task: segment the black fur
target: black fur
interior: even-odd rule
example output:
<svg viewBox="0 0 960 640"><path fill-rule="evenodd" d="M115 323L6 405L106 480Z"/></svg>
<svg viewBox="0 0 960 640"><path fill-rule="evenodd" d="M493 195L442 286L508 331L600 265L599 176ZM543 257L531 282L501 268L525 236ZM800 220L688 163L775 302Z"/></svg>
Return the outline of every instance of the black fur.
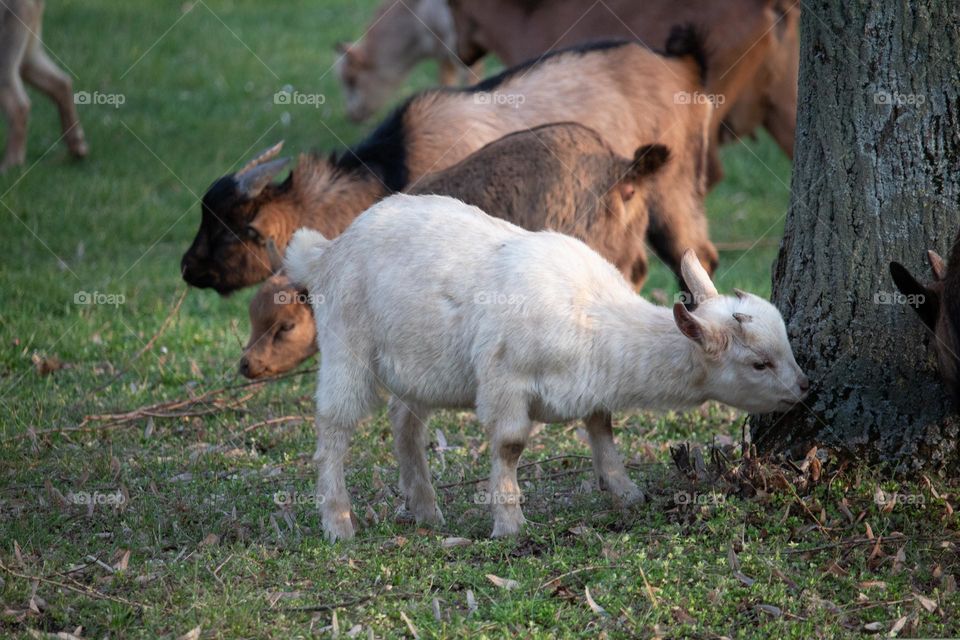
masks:
<svg viewBox="0 0 960 640"><path fill-rule="evenodd" d="M346 171L372 170L390 191L400 191L406 187L409 181L406 154L407 135L404 118L408 108L415 96L398 107L368 136L355 147L344 152L338 157L334 156L332 160L337 168Z"/></svg>
<svg viewBox="0 0 960 640"><path fill-rule="evenodd" d="M666 56L671 57L692 57L696 62L700 70L700 77L701 83L705 84L708 70L705 37L703 33L693 25L675 25L671 30L666 43Z"/></svg>

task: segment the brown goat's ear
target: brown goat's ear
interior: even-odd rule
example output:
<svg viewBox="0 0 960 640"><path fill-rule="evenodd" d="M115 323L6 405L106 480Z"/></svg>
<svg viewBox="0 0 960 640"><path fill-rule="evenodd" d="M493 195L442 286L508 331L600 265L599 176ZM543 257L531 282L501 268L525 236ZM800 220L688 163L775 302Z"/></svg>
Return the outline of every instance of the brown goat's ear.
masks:
<svg viewBox="0 0 960 640"><path fill-rule="evenodd" d="M666 164L670 157L669 149L665 146L660 144L651 144L638 147L631 162L630 171L630 176L635 180L652 174L658 171Z"/></svg>
<svg viewBox="0 0 960 640"><path fill-rule="evenodd" d="M933 250L928 250L927 255L933 274L937 281L944 280L946 276L946 265L942 257Z"/></svg>
<svg viewBox="0 0 960 640"><path fill-rule="evenodd" d="M905 295L914 297L915 303L908 305L914 308L926 326L932 330L935 330L939 314L940 303L938 294L933 290L917 281L903 265L897 262L891 262L889 266L892 278L898 290Z"/></svg>

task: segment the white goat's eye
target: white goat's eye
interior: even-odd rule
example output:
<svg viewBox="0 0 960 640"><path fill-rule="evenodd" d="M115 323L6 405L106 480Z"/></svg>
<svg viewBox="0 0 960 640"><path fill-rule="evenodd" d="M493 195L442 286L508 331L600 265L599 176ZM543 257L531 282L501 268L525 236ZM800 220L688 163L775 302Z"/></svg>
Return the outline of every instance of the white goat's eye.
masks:
<svg viewBox="0 0 960 640"><path fill-rule="evenodd" d="M768 366L768 364L764 362L756 362L752 365L754 369L760 371L765 370Z"/></svg>

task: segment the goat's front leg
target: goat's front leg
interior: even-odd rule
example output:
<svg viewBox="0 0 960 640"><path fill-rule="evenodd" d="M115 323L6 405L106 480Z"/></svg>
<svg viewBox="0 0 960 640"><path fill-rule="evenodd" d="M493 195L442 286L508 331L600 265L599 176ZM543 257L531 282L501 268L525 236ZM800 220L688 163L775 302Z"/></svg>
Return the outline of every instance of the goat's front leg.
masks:
<svg viewBox="0 0 960 640"><path fill-rule="evenodd" d="M615 446L612 429L612 415L607 412L596 412L584 420L591 448L594 469L600 489L608 491L625 507L642 501L644 496L641 490L630 480L620 455Z"/></svg>
<svg viewBox="0 0 960 640"><path fill-rule="evenodd" d="M316 418L317 447L314 459L318 469L316 493L323 527L327 539L332 542L343 539L352 539L354 535L350 498L346 488L344 472L344 459L348 449L350 436L354 425L341 424L319 411Z"/></svg>
<svg viewBox="0 0 960 640"><path fill-rule="evenodd" d="M388 409L394 437L394 448L399 470L400 489L404 496L406 509L415 517L417 524L442 525L444 521L442 514L436 503L436 494L432 485L426 452L427 442L426 422L430 412L424 408L393 396L390 400Z"/></svg>

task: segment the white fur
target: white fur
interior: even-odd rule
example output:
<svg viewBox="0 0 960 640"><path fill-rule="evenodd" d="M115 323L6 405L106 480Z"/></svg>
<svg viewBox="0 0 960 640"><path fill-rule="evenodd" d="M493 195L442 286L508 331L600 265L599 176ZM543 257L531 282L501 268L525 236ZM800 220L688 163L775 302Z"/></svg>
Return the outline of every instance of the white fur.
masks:
<svg viewBox="0 0 960 640"><path fill-rule="evenodd" d="M688 323L703 332L698 341L683 335L669 310L638 297L618 271L582 242L554 232L529 232L449 197L394 195L368 209L338 238L329 242L316 232L301 228L288 246L284 265L292 280L307 287L313 295L321 362L317 392L318 490L325 498L321 511L325 530L331 539L353 536L342 464L353 427L376 407L381 390L391 393L401 485L418 521L437 522L440 518L426 468L423 435L425 417L433 408L474 408L491 435L493 467L489 494L494 497L494 535L516 534L523 520L517 498L516 463L534 420L551 422L587 418L598 478L628 503L640 497L639 491L628 478L601 415L627 409L683 409L713 399L753 412L784 410L803 397L806 380L793 357L781 316L771 304L753 295L719 296L692 252L683 257L684 277L701 303ZM752 367L761 359L775 365L761 372Z"/></svg>

